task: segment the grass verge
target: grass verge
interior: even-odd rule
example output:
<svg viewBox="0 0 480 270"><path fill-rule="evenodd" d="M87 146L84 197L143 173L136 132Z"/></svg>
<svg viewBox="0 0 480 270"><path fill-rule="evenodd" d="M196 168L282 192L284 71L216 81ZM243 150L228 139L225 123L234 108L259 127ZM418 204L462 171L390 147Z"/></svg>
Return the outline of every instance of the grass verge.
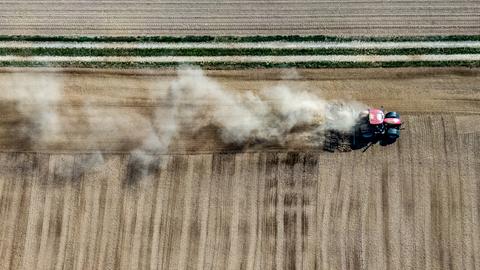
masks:
<svg viewBox="0 0 480 270"><path fill-rule="evenodd" d="M81 68L111 68L115 69L136 68L172 68L184 65L191 65L198 66L205 69L242 69L265 68L376 68L399 67L466 67L473 68L480 67L480 61L426 61L382 62L305 62L283 63L255 62L244 63L226 62L202 62L188 63L166 62L162 63L146 62L56 62L33 62L1 61L0 67L48 67Z"/></svg>
<svg viewBox="0 0 480 270"><path fill-rule="evenodd" d="M262 48L240 49L219 48L205 49L192 48L182 49L125 49L121 48L117 49L107 48L103 49L77 48L0 48L0 55L31 56L128 56L237 56L242 55L265 56L302 55L409 55L432 54L480 54L480 48L413 48L391 49L344 49L342 48L328 49L321 48L317 49L268 49Z"/></svg>
<svg viewBox="0 0 480 270"><path fill-rule="evenodd" d="M47 41L54 42L170 42L174 43L195 42L265 42L278 41L301 42L339 42L358 41L381 42L425 41L480 41L480 35L458 35L436 36L405 36L383 37L343 37L337 36L315 35L308 36L292 35L283 36L279 35L273 36L245 36L241 37L235 36L135 36L118 36L114 37L110 36L23 36L25 35L18 36L0 35L0 41L22 41L43 42Z"/></svg>

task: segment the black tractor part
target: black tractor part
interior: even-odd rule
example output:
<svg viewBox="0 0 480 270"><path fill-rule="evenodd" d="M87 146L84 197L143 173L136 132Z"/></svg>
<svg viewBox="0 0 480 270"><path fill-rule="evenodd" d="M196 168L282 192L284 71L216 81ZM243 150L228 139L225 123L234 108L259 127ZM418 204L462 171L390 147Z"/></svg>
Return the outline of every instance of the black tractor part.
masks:
<svg viewBox="0 0 480 270"><path fill-rule="evenodd" d="M399 138L400 136L400 130L396 128L390 128L388 129L387 130L386 135L388 139L395 140Z"/></svg>
<svg viewBox="0 0 480 270"><path fill-rule="evenodd" d="M400 118L400 114L396 112L388 112L385 116L385 118L395 118L399 119Z"/></svg>
<svg viewBox="0 0 480 270"><path fill-rule="evenodd" d="M359 133L362 139L367 140L369 140L373 138L374 136L374 131L368 123L367 120L366 122L359 125L358 130Z"/></svg>
<svg viewBox="0 0 480 270"><path fill-rule="evenodd" d="M383 135L385 132L385 125L383 124L380 124L376 125L372 126L372 127L374 131L375 135Z"/></svg>
<svg viewBox="0 0 480 270"><path fill-rule="evenodd" d="M361 134L363 139L368 140L372 139L374 137L374 133L371 131L363 131Z"/></svg>

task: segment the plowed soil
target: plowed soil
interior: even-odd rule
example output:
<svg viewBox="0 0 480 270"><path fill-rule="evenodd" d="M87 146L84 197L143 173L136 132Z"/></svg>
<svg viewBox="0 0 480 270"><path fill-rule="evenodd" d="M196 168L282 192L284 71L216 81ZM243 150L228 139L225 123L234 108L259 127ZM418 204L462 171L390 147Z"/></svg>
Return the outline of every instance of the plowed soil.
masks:
<svg viewBox="0 0 480 270"><path fill-rule="evenodd" d="M364 152L329 153L314 148L300 149L273 148L240 150L231 148L220 141L213 130L207 130L195 137L184 134L158 162L141 171L124 148L136 142L121 134L106 133L100 144L93 147L86 142L84 125L77 120L80 101L88 99L94 109L111 111L126 116L148 114L151 108L163 108L162 98L150 99L147 90L156 87L166 90L174 75L173 71L145 73L127 72L42 71L22 70L21 76L33 82L39 77L62 77L66 96L59 105L62 119L69 125L69 132L41 147L27 143L21 136L14 136L20 117L7 101L1 101L0 138L0 269L480 269L480 69L331 69L327 70L299 70L293 78L278 70L209 71L208 75L234 91L257 90L280 83L314 92L328 99L354 99L373 106L384 105L386 109L400 111L406 127L397 143L385 147L377 145ZM98 151L104 152L104 161L84 168L85 163ZM0 74L0 83L11 79L11 69Z"/></svg>
<svg viewBox="0 0 480 270"><path fill-rule="evenodd" d="M196 1L188 0L171 1L131 0L114 1L110 0L64 0L60 1L46 0L25 0L19 1L5 0L0 2L0 35L121 35L125 36L152 35L316 35L348 35L352 36L371 35L393 36L402 35L465 35L480 34L480 26L478 22L480 7L476 1L468 0L423 0L419 1L405 0L377 1L351 0L327 1L297 0L293 1L277 0L243 0L237 1L223 0L219 1L207 0Z"/></svg>

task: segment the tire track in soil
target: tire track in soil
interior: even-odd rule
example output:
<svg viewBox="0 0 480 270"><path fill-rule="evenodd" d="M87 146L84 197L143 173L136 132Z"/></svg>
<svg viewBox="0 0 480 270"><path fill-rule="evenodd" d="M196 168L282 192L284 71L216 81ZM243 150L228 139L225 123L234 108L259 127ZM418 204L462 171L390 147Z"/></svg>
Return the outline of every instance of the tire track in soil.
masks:
<svg viewBox="0 0 480 270"><path fill-rule="evenodd" d="M410 70L378 71L376 79L366 79L368 71L342 70L334 80L331 73L309 73L309 80L296 79L285 83L293 85L301 83L309 89L323 89L329 97L346 93L375 104L379 103L392 93L398 93L390 104L392 109L403 108L407 128L398 143L385 147L376 146L365 152L325 153L311 149L274 149L249 152L226 153L222 147L214 144L205 152L185 152L166 155L162 161L155 161L144 174L125 152L104 154L105 162L82 173L81 166L90 154L74 152L20 152L15 149L0 152L0 269L37 268L141 269L150 268L266 269L313 268L336 269L479 268L480 241L479 217L480 201L480 136L474 120L478 115L478 76L468 76L461 72L408 76ZM257 72L255 79L237 78L241 86L229 76L219 80L238 91L274 82L273 75ZM148 80L148 77L120 77L120 83L127 83L128 88L118 88L117 101L131 102L134 80ZM436 102L437 98L454 104L441 112L417 106L422 103ZM88 79L107 95L96 100L99 104L113 94L107 90L112 84L102 85ZM472 105L468 112L457 110L462 102ZM377 99L368 99L374 88ZM83 75L66 84L74 85ZM404 104L414 98L420 101Z"/></svg>

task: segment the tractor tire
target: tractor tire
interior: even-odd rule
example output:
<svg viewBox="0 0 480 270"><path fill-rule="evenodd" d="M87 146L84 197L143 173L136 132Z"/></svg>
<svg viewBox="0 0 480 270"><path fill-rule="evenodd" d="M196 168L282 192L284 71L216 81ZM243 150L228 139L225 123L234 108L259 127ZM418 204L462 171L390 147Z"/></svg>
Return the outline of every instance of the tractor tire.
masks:
<svg viewBox="0 0 480 270"><path fill-rule="evenodd" d="M395 140L399 138L400 134L400 130L396 128L389 128L386 133L386 137L387 135L388 139Z"/></svg>
<svg viewBox="0 0 480 270"><path fill-rule="evenodd" d="M373 139L374 135L374 133L372 132L365 132L360 135L362 135L362 139L366 140L370 140Z"/></svg>
<svg viewBox="0 0 480 270"><path fill-rule="evenodd" d="M388 112L385 116L385 118L398 118L396 119L400 118L400 117L399 113L395 112Z"/></svg>

